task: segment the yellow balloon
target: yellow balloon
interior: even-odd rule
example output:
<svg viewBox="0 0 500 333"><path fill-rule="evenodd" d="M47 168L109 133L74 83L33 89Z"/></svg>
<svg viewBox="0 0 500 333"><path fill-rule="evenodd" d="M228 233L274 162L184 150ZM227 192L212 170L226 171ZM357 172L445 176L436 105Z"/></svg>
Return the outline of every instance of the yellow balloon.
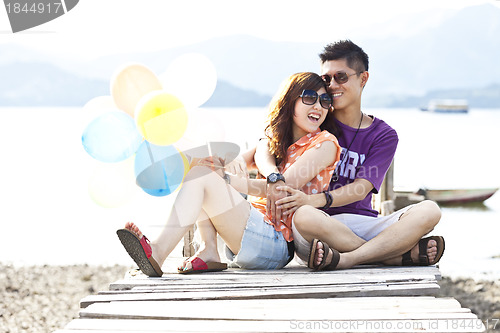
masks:
<svg viewBox="0 0 500 333"><path fill-rule="evenodd" d="M124 111L133 117L136 106L140 99L145 95L150 92L163 89L159 80L151 70L140 64L131 64L123 67L115 73L111 81L111 94L116 105L120 109Z"/></svg>
<svg viewBox="0 0 500 333"><path fill-rule="evenodd" d="M188 116L185 108L181 101L173 95L160 91L155 91L144 96L137 105L135 113L135 118L138 129L147 141L157 145L169 145L179 140L183 135L186 130L188 121Z"/></svg>

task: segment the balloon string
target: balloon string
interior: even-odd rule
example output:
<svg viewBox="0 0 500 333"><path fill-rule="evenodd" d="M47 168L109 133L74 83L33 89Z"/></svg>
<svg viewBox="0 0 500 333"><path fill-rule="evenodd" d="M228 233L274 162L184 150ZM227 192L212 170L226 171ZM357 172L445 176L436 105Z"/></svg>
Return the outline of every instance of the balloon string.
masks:
<svg viewBox="0 0 500 333"><path fill-rule="evenodd" d="M150 144L146 139L145 141L147 148L150 159L151 164L154 164L154 159L153 154L151 149Z"/></svg>

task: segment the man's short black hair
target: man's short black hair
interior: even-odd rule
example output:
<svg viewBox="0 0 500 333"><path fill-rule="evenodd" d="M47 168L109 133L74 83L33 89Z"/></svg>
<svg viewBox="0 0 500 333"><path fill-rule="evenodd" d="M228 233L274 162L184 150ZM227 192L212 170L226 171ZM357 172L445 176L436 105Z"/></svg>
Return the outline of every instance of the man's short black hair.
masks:
<svg viewBox="0 0 500 333"><path fill-rule="evenodd" d="M357 71L357 72L368 71L368 55L358 46L349 40L342 40L329 44L324 48L323 52L319 54L321 61L321 65L327 61L345 59L349 67Z"/></svg>

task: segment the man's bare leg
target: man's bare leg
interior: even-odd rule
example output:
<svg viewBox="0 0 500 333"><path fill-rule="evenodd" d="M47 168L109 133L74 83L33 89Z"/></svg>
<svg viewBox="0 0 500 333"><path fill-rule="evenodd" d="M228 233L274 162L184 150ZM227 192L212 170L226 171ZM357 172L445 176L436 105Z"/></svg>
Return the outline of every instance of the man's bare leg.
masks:
<svg viewBox="0 0 500 333"><path fill-rule="evenodd" d="M419 250L417 243L422 237L430 232L440 220L441 214L439 207L434 202L426 200L416 205L402 215L399 221L387 228L374 238L355 249L351 251L340 254L340 261L336 268L349 268L359 264L381 262L387 265L402 265L402 255L411 249L412 260L417 263ZM437 245L435 240L428 241L427 254L430 264L434 264L437 252ZM319 244L316 263L320 263L324 252L321 244ZM325 238L325 242L330 246L336 249L335 243L330 244ZM326 260L327 263L331 260L332 254Z"/></svg>

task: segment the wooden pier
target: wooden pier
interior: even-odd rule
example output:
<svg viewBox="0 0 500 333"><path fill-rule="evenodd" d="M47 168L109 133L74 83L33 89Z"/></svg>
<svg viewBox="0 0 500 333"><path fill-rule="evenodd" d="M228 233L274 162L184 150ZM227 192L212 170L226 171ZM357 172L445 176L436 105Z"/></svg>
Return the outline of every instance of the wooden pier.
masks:
<svg viewBox="0 0 500 333"><path fill-rule="evenodd" d="M254 271L231 269L223 272L183 275L176 273L176 267L181 261L181 255L168 258L163 267L165 274L160 278L149 278L136 270L129 271L123 279L110 284L109 289L81 299L79 318L72 321L56 333L151 332L484 332L485 328L481 320L467 308L462 308L456 299L435 297L439 291L440 272L436 266L414 267L359 266L352 269L327 272L315 272L293 261L283 269L275 271ZM403 202L399 202L393 190L393 166L391 166L378 195L374 196L373 207L383 215L388 214L403 205L424 200L405 197ZM186 234L178 252L188 257L195 253L192 245L193 230Z"/></svg>
<svg viewBox="0 0 500 333"><path fill-rule="evenodd" d="M292 263L284 269L276 271L252 271L232 269L223 272L183 275L175 273L172 260L171 269L160 278L148 278L136 270L128 272L125 278L110 284L109 289L81 299L79 318L72 321L56 333L109 332L433 332L484 332L484 325L469 309L463 308L455 299L435 297L439 290L437 282L441 277L437 267L395 267L361 266L352 269L328 272L311 272L308 268Z"/></svg>

